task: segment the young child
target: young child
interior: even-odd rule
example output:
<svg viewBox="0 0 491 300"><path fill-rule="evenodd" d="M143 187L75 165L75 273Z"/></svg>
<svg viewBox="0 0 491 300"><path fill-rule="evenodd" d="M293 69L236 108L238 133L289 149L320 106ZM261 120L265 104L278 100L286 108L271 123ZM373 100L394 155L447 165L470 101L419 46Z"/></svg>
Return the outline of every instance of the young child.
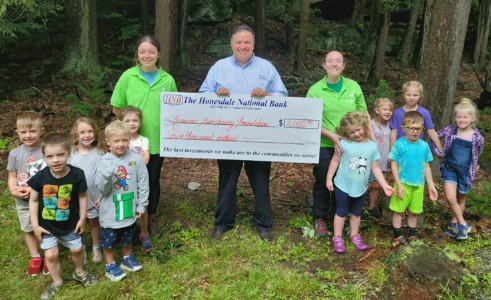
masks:
<svg viewBox="0 0 491 300"><path fill-rule="evenodd" d="M149 142L148 138L144 137L139 134L142 118L142 111L138 108L132 106L128 106L122 109L121 109L118 115L118 119L126 123L130 128L131 134L131 138L129 148L136 153L140 154L146 166L148 164L150 157L149 146ZM148 230L148 213L146 212L140 216L139 221L140 227L141 229L139 235L142 245L142 249L145 251L150 251L153 247Z"/></svg>
<svg viewBox="0 0 491 300"><path fill-rule="evenodd" d="M132 239L134 231L134 223L145 211L148 201L149 188L148 177L148 172L141 156L129 150L130 136L130 127L122 121L114 121L105 128L105 138L110 151L101 158L97 171L96 184L102 195L100 206L101 238L101 243L106 263L106 276L112 281L118 281L127 276L121 269L135 272L142 269L142 265L138 262L132 254ZM114 253L114 247L119 241L123 243L123 258L121 267L115 262Z"/></svg>
<svg viewBox="0 0 491 300"><path fill-rule="evenodd" d="M149 142L148 138L144 137L139 134L142 120L142 111L138 108L132 106L128 106L122 109L121 109L118 115L118 119L126 123L130 127L131 133L131 138L129 148L136 153L140 154L146 166L148 164L150 157L149 146Z"/></svg>
<svg viewBox="0 0 491 300"><path fill-rule="evenodd" d="M438 137L444 139L444 151L440 169L444 183L445 196L454 216L446 229L445 234L452 237L456 237L457 240L464 240L468 238L467 234L471 231L471 227L466 223L463 217L463 213L465 209L466 195L470 190L475 179L476 175L478 159L483 150L484 144L484 139L476 127L476 123L478 116L478 111L474 103L470 99L464 98L454 107L453 115L456 124L445 127L437 133ZM437 150L435 145L431 143L433 150Z"/></svg>
<svg viewBox="0 0 491 300"><path fill-rule="evenodd" d="M22 144L9 153L7 169L8 171L8 186L11 194L15 197L16 207L21 229L25 234L26 243L31 256L27 275L32 276L39 275L42 271L46 274L48 274L47 264L45 262L43 270L43 260L39 252L38 243L33 231L29 215L29 204L30 188L27 184L28 179L41 170L46 166L42 154L40 138L44 131L41 117L37 112L27 111L18 115L16 123L16 131Z"/></svg>
<svg viewBox="0 0 491 300"><path fill-rule="evenodd" d="M393 245L397 246L405 243L405 239L401 230L401 222L406 211L408 214L408 240L415 240L417 237L417 218L423 211L424 190L425 178L429 188L430 196L431 200L436 201L438 196L433 180L429 163L433 158L428 144L419 138L420 134L424 127L424 117L418 111L410 111L405 114L403 118L403 129L405 133L404 137L397 140L394 144L389 154L389 158L391 161L391 170L394 178L396 194L393 195L390 200L390 208L393 212L392 220L394 235L394 240Z"/></svg>
<svg viewBox="0 0 491 300"><path fill-rule="evenodd" d="M336 213L334 219L334 236L333 241L334 251L339 254L345 253L346 249L343 241L342 234L346 216L350 213L350 242L354 244L355 248L360 251L365 251L368 247L363 241L359 233L359 228L363 203L365 199L370 171L372 171L379 183L389 197L394 192L393 188L388 185L384 178L378 162L380 156L376 144L370 140L370 123L365 112L349 112L342 119L340 125L336 130L338 134L346 139L340 141L343 150L342 154L336 152L331 161L328 171L326 181L326 185L329 191L335 191L336 207Z"/></svg>
<svg viewBox="0 0 491 300"><path fill-rule="evenodd" d="M28 181L31 191L29 202L29 209L31 220L35 235L45 252L46 259L53 282L42 295L40 299L50 299L59 290L63 283L60 266L58 242L70 249L72 258L75 265L75 269L70 278L81 283L86 287L97 284L96 278L84 270L84 259L81 235L84 231L87 206L87 186L83 170L67 164L71 149L69 140L64 134L54 133L46 136L43 140L42 151L48 167L40 171Z"/></svg>
<svg viewBox="0 0 491 300"><path fill-rule="evenodd" d="M89 118L83 117L79 117L75 122L71 131L71 135L72 153L69 162L72 165L81 168L84 172L88 188L88 197L87 218L92 239L92 262L97 263L101 262L103 258L100 247L100 237L99 208L101 195L95 184L95 178L98 161L105 151L104 144L101 139L102 137L99 129L95 121ZM86 255L84 250L84 258Z"/></svg>
<svg viewBox="0 0 491 300"><path fill-rule="evenodd" d="M431 141L433 141L438 149L437 155L441 158L442 152L442 146L435 130L429 111L423 107L419 105L422 101L424 97L423 85L417 81L408 81L403 84L402 91L405 104L401 107L395 110L393 115L389 123L391 130L390 143L390 147L392 147L396 140L405 135L405 131L402 127L403 123L403 117L407 111L418 111L424 118L424 129L426 129ZM423 139L423 131L421 131L420 138Z"/></svg>
<svg viewBox="0 0 491 300"><path fill-rule="evenodd" d="M389 126L389 122L392 116L394 108L392 100L385 98L379 98L374 103L375 117L371 121L372 128L376 139L378 148L380 155L379 165L384 174L388 169L388 156L390 149L390 135L391 131ZM375 218L380 218L381 214L380 210L375 208L375 203L378 196L378 191L380 190L380 186L371 172L368 186L369 194L369 199L368 210L370 215Z"/></svg>

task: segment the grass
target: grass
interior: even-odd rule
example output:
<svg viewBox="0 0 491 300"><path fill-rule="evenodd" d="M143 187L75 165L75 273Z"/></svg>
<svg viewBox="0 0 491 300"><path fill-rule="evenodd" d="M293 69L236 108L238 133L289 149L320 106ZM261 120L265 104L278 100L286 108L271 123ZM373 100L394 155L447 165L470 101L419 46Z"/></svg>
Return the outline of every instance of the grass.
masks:
<svg viewBox="0 0 491 300"><path fill-rule="evenodd" d="M135 247L135 255L144 267L142 271L130 274L118 284L105 279L103 264L95 265L90 263L86 266L99 280L97 287L84 289L74 281L66 280L64 286L55 299L280 299L377 299L387 297L383 291L388 286L392 290L391 274L394 270L389 266L386 257L390 257L391 249L390 243L386 241L387 228L368 222L363 225L362 231L375 250L373 256L358 262L368 252L358 252L348 243L348 253L342 256L333 254L330 244L326 239L304 237L301 229L310 219L301 213L275 227L275 240L271 243L261 241L251 223L249 213L238 218L236 227L215 243L208 237L213 224L214 194L203 192L198 193L176 193L170 197L175 200L165 204L166 215L164 224L165 234L161 239L153 238L155 249L148 254ZM0 282L1 299L25 299L38 298L51 281L50 276L27 277L25 273L28 262L28 255L23 236L19 228L14 201L8 193L5 182L0 181L0 190L5 190L0 197L0 238L2 242L0 249L0 268L3 278ZM469 243L445 244L445 251L457 253L471 273L461 283L458 290L452 290L451 285L441 286L441 299L458 299L462 296L474 295L470 288L491 296L491 278L487 269L482 266L484 258L474 256L478 249L489 249L490 240L475 234ZM63 276L68 277L73 269L68 250L61 248L60 257ZM120 248L115 259L120 260ZM248 211L247 204L243 203L243 209Z"/></svg>

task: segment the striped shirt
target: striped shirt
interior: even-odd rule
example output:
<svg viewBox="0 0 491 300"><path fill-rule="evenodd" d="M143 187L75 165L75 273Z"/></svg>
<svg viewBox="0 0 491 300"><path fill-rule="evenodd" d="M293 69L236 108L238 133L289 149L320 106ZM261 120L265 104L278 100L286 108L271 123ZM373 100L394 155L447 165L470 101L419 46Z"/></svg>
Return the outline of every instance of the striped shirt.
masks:
<svg viewBox="0 0 491 300"><path fill-rule="evenodd" d="M199 92L204 93L214 93L223 87L227 88L231 95L250 95L253 90L258 87L262 89L266 92L276 96L288 96L288 93L275 67L268 61L254 55L249 62L241 66L232 54L232 56L224 58L216 62L210 69L205 80L200 88Z"/></svg>

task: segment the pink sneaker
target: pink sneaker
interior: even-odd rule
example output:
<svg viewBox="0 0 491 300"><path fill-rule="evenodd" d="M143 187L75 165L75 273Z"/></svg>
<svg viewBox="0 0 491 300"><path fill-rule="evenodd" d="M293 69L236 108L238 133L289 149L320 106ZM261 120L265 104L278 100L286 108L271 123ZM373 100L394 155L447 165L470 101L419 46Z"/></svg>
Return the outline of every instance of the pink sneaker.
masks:
<svg viewBox="0 0 491 300"><path fill-rule="evenodd" d="M350 241L355 247L358 251L363 251L367 250L369 246L367 244L363 243L363 241L360 235L361 234L357 234L350 237Z"/></svg>
<svg viewBox="0 0 491 300"><path fill-rule="evenodd" d="M344 254L346 251L345 245L343 240L341 236L335 236L333 239L333 243L334 251L339 254Z"/></svg>

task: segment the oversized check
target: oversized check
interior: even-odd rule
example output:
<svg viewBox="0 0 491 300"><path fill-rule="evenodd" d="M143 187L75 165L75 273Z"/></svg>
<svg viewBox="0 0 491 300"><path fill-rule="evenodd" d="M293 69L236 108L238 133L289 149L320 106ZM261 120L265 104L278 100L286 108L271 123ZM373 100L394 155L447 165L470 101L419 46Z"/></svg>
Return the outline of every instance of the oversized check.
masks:
<svg viewBox="0 0 491 300"><path fill-rule="evenodd" d="M213 94L164 92L161 95L161 132L160 155L166 157L176 157L241 160L311 163L318 163L322 122L323 103L321 99L267 96L263 98L252 98L248 95L220 96Z"/></svg>

